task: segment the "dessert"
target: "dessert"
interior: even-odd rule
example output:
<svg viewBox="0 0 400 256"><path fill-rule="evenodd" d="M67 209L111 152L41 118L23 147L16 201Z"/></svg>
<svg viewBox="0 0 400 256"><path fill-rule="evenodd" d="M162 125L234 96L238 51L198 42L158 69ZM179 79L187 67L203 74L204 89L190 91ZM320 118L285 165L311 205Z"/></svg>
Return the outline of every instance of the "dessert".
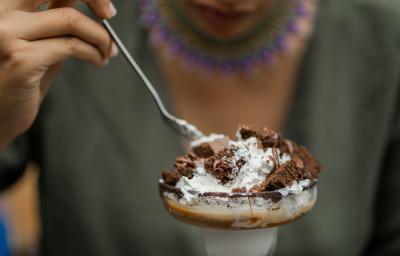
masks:
<svg viewBox="0 0 400 256"><path fill-rule="evenodd" d="M283 138L278 134L266 128L260 129L247 126L241 126L238 131L238 141L232 141L227 136L213 134L191 143L192 152L175 160L173 171L164 170L160 182L160 189L164 204L172 215L185 222L204 227L236 229L249 229L275 226L290 222L300 217L311 209L316 199L316 183L320 168L318 161L303 147Z"/></svg>
<svg viewBox="0 0 400 256"><path fill-rule="evenodd" d="M247 237L248 243L253 243L258 239L264 239L263 245L269 244L271 249L276 241L276 230L271 228L294 221L309 211L315 204L317 193L317 179L321 168L319 162L311 155L307 149L283 138L278 134L267 128L260 129L243 125L238 129L236 142L226 136L214 134L199 139L191 143L191 151L186 155L176 158L173 170L164 170L159 181L160 195L167 210L175 217L183 222L205 228L207 234L206 238L208 249L210 255L228 255L226 246L220 247L221 243L229 242L232 250L231 255L239 255L244 252L248 255L263 255L267 252L249 253L249 248L256 248L250 245L242 246ZM233 230L248 230L241 233L229 232ZM252 230L263 228L256 235ZM223 250L225 254L217 253L218 250ZM236 249L233 244L241 246ZM246 251L240 252L242 247Z"/></svg>

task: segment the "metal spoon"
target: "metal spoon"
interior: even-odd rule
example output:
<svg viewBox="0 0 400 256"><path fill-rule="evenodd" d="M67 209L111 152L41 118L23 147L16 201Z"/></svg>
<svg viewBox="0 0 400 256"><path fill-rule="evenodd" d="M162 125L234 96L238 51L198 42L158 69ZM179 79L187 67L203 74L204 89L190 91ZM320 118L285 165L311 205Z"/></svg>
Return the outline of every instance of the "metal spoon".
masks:
<svg viewBox="0 0 400 256"><path fill-rule="evenodd" d="M168 112L159 96L159 95L151 83L142 70L133 58L107 20L102 20L103 24L108 31L120 50L121 50L124 56L136 72L140 77L151 94L154 100L157 105L163 119L171 128L180 134L187 138L191 140L195 140L200 138L204 136L195 126L182 119L176 117Z"/></svg>

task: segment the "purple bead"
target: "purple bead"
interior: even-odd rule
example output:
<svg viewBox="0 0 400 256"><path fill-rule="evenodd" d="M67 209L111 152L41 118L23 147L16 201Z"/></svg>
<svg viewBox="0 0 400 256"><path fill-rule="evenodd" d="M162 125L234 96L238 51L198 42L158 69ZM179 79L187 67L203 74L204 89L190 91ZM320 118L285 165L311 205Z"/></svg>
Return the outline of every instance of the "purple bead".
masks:
<svg viewBox="0 0 400 256"><path fill-rule="evenodd" d="M158 17L156 13L152 12L148 12L144 14L144 19L147 24L152 25L157 21L157 17Z"/></svg>
<svg viewBox="0 0 400 256"><path fill-rule="evenodd" d="M190 65L191 63L192 65L198 63L199 59L196 53L191 51L189 51L186 55L188 61Z"/></svg>
<svg viewBox="0 0 400 256"><path fill-rule="evenodd" d="M284 37L281 35L279 36L278 37L275 42L275 45L278 49L283 50L285 49L287 45L286 46L286 41Z"/></svg>
<svg viewBox="0 0 400 256"><path fill-rule="evenodd" d="M241 65L242 69L246 72L252 71L250 70L252 69L254 65L254 61L252 57L247 57L242 61Z"/></svg>
<svg viewBox="0 0 400 256"><path fill-rule="evenodd" d="M297 6L295 10L295 14L299 16L306 16L308 13L304 6L300 5L301 6Z"/></svg>
<svg viewBox="0 0 400 256"><path fill-rule="evenodd" d="M169 34L170 33L166 30L162 28L161 27L158 31L158 36L159 34L160 39L165 40L167 37L168 39Z"/></svg>
<svg viewBox="0 0 400 256"><path fill-rule="evenodd" d="M233 62L229 61L224 61L221 66L222 70L226 73L230 74L234 72L235 68L235 66Z"/></svg>
<svg viewBox="0 0 400 256"><path fill-rule="evenodd" d="M298 26L296 22L290 22L287 27L287 30L292 33L297 33L298 31Z"/></svg>
<svg viewBox="0 0 400 256"><path fill-rule="evenodd" d="M182 45L178 42L176 41L172 43L172 52L175 54L180 54L182 51Z"/></svg>
<svg viewBox="0 0 400 256"><path fill-rule="evenodd" d="M266 49L262 50L262 51L260 55L261 60L264 62L270 63L272 60L272 54L270 50L269 49Z"/></svg>
<svg viewBox="0 0 400 256"><path fill-rule="evenodd" d="M213 61L207 58L206 58L202 60L202 65L204 68L205 69L208 71L212 71L214 69L215 65Z"/></svg>

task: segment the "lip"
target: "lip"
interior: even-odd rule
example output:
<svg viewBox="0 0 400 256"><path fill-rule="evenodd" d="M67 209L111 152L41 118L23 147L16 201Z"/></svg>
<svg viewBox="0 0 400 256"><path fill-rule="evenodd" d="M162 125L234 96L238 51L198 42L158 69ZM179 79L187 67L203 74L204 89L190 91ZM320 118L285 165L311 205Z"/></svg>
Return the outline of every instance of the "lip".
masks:
<svg viewBox="0 0 400 256"><path fill-rule="evenodd" d="M225 29L236 24L236 23L250 15L251 15L251 12L243 11L228 11L209 6L203 5L196 5L195 7L200 16L210 25L217 29Z"/></svg>

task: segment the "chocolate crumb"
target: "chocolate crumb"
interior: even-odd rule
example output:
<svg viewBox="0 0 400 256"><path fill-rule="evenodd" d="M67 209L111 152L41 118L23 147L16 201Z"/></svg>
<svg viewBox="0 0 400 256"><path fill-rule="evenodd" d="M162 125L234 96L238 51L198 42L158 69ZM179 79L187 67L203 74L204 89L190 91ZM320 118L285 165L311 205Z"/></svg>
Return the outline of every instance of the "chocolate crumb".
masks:
<svg viewBox="0 0 400 256"><path fill-rule="evenodd" d="M162 177L164 181L164 183L169 184L167 185L175 186L176 184L179 180L181 176L180 175L177 171L162 170Z"/></svg>

